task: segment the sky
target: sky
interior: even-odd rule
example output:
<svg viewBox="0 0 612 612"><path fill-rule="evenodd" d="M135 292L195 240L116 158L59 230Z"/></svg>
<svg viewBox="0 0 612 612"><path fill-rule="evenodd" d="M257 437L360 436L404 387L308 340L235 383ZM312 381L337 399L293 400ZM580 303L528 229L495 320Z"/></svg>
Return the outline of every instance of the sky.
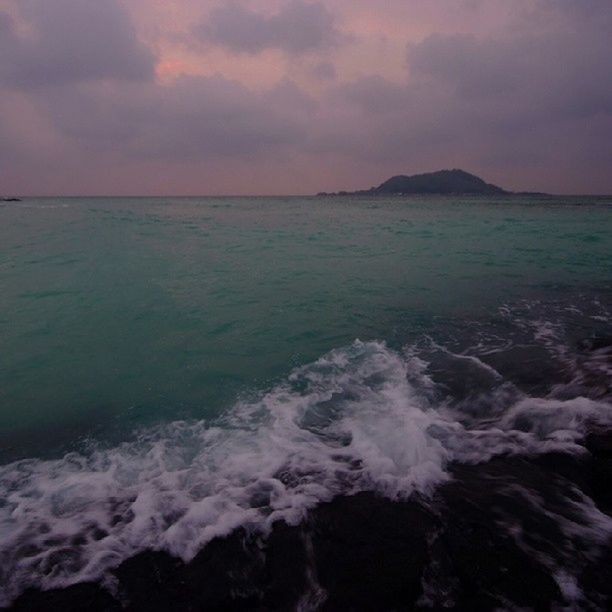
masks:
<svg viewBox="0 0 612 612"><path fill-rule="evenodd" d="M301 194L370 187L395 174L409 174L461 167L507 189L587 194L612 193L612 0L0 0L0 195L142 195Z"/></svg>

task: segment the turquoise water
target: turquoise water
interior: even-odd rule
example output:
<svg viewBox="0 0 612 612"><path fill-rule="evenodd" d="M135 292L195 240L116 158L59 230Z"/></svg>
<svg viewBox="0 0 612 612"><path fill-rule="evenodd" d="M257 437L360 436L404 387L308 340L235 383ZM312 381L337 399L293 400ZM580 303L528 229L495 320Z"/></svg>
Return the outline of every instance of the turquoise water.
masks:
<svg viewBox="0 0 612 612"><path fill-rule="evenodd" d="M267 388L293 369L357 338L385 340L398 347L445 323L489 318L501 305L528 299L564 300L583 291L608 301L612 274L612 200L603 198L413 199L222 198L154 199L59 198L29 200L0 207L0 456L9 457L47 454L62 450L84 437L123 438L130 429L160 420L218 415L242 394Z"/></svg>
<svg viewBox="0 0 612 612"><path fill-rule="evenodd" d="M0 607L30 587L54 588L103 578L126 558L146 549L165 550L188 561L211 539L241 526L266 534L278 519L297 525L312 507L337 495L370 490L394 499L433 493L459 463L484 464L495 456L585 452L580 443L592 427L612 429L612 198L446 198L384 199L346 198L32 199L0 205ZM612 529L612 522L588 500L569 499L560 528L573 545L596 558ZM573 572L572 546L562 566ZM529 499L538 494L523 483Z"/></svg>

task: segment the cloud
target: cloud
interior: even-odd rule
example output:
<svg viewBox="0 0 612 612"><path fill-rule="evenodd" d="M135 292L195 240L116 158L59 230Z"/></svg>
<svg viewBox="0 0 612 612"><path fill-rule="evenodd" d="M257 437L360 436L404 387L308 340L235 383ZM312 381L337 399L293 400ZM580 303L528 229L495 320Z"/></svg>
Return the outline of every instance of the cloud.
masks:
<svg viewBox="0 0 612 612"><path fill-rule="evenodd" d="M360 78L338 87L336 93L340 100L358 107L362 112L376 115L407 111L411 96L410 88L404 84L398 84L377 75L371 75Z"/></svg>
<svg viewBox="0 0 612 612"><path fill-rule="evenodd" d="M612 55L612 36L591 37L590 41L574 31L563 35L558 32L541 32L480 39L472 35L431 35L419 44L409 47L409 61L414 77L433 78L450 86L456 95L480 103L492 100L501 105L499 111L507 109L504 100L509 97L523 109L528 105L533 109L544 109L549 115L568 114L588 114L612 111L612 79L610 75L609 59Z"/></svg>
<svg viewBox="0 0 612 612"><path fill-rule="evenodd" d="M215 158L247 158L256 154L278 154L289 146L297 146L304 137L308 115L313 111L313 101L290 82L283 83L270 91L255 93L239 83L217 75L210 77L184 76L167 85L151 83L109 86L105 84L84 86L77 90L54 90L47 93L44 105L54 124L64 136L91 150L103 151L129 159L201 160Z"/></svg>
<svg viewBox="0 0 612 612"><path fill-rule="evenodd" d="M150 50L137 40L134 28L123 6L116 0L18 0L19 17L28 25L25 33L18 31L13 20L8 13L0 13L0 82L8 85L22 87L53 86L98 79L147 80L153 78L155 59Z"/></svg>
<svg viewBox="0 0 612 612"><path fill-rule="evenodd" d="M325 61L317 63L312 70L312 75L321 80L326 81L334 81L337 77L337 72L335 67L333 63Z"/></svg>
<svg viewBox="0 0 612 612"><path fill-rule="evenodd" d="M291 0L276 13L270 14L253 11L236 2L229 2L211 11L207 21L196 28L195 32L201 39L227 48L235 52L254 54L270 49L276 49L295 55L332 47L340 41L341 35L336 26L335 17L323 3L300 0Z"/></svg>
<svg viewBox="0 0 612 612"><path fill-rule="evenodd" d="M413 38L390 30L384 39L355 37L349 45L333 48L346 34L339 32L329 4L278 0L276 13L251 10L265 2L217 3L199 32L206 40L250 56L223 53L209 45L188 46L180 36L165 48L158 31L153 34L162 61L177 59L192 75L154 80L154 56L138 38L125 6L153 12L150 0L18 0L19 12L0 12L0 132L5 152L0 157L11 191L19 191L18 177L29 175L32 185L77 185L73 190L86 191L103 175L129 185L130 169L134 169L134 193L147 175L168 191L182 191L187 182L197 187L202 167L210 170L204 190L248 192L257 183L264 192L367 187L393 173L433 170L442 167L464 167L508 188L592 192L611 191L612 81L608 65L612 52L612 17L607 2L582 3L574 0L525 0L512 5L496 0L441 1L436 15L434 3L418 0L434 25ZM170 167L181 182L164 187L157 174ZM400 1L389 3L387 17L416 9ZM343 27L347 28L352 1L340 1ZM382 10L360 0L360 18ZM202 9L193 2L184 31L192 32L193 17ZM273 65L277 81L256 79ZM387 71L381 61L391 53L396 70ZM289 61L272 54L258 53L271 48L287 53ZM446 17L442 7L453 7L453 19ZM469 24L480 19L470 32Z"/></svg>

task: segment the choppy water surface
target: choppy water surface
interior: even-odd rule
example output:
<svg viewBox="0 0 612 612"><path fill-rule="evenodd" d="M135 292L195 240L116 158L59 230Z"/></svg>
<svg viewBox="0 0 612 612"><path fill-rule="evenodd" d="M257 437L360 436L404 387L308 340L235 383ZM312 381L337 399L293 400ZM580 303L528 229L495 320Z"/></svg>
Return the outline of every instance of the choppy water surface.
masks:
<svg viewBox="0 0 612 612"><path fill-rule="evenodd" d="M188 560L212 537L244 524L265 531L278 518L297 523L307 509L338 494L372 489L395 499L418 491L426 495L448 479L451 462L478 464L500 454L580 453L579 441L589 428L612 426L609 339L612 335L612 200L583 198L433 199L312 199L302 198L144 199L35 199L0 206L0 603L6 603L27 585L55 586L103 576L104 572L143 547L163 548ZM583 499L566 531L594 550L612 533L612 521Z"/></svg>

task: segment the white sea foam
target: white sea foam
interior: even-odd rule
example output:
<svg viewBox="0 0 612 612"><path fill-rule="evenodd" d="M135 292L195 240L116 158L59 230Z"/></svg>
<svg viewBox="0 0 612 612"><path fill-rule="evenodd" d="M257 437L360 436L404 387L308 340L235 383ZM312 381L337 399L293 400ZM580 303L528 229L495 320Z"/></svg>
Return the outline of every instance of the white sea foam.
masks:
<svg viewBox="0 0 612 612"><path fill-rule="evenodd" d="M72 453L56 461L23 460L0 469L0 564L6 599L31 582L50 587L98 577L106 569L142 548L163 548L188 560L209 540L244 524L265 530L278 518L297 523L309 507L340 492L371 488L394 497L418 489L424 491L445 478L444 465L448 455L439 441L426 434L433 417L408 381L409 362L379 343L355 343L347 349L334 351L309 366L295 370L287 380L256 401L239 403L223 420L213 424L177 422L142 433L137 440L111 449L97 449L86 455Z"/></svg>
<svg viewBox="0 0 612 612"><path fill-rule="evenodd" d="M524 398L494 423L465 425L448 406L435 406L425 363L408 350L403 356L379 342L355 342L351 346L333 351L312 364L295 370L286 380L255 401L241 401L221 419L213 423L179 421L142 432L136 439L113 448L96 448L85 454L71 453L55 461L23 460L0 468L0 604L6 603L27 586L55 587L97 578L126 558L143 549L164 549L189 561L206 542L241 525L266 532L277 519L297 524L311 507L338 494L372 489L395 499L419 491L426 495L449 476L445 468L449 461L482 462L497 454L579 449L575 442L590 422L612 424L612 406L581 398L565 401Z"/></svg>

